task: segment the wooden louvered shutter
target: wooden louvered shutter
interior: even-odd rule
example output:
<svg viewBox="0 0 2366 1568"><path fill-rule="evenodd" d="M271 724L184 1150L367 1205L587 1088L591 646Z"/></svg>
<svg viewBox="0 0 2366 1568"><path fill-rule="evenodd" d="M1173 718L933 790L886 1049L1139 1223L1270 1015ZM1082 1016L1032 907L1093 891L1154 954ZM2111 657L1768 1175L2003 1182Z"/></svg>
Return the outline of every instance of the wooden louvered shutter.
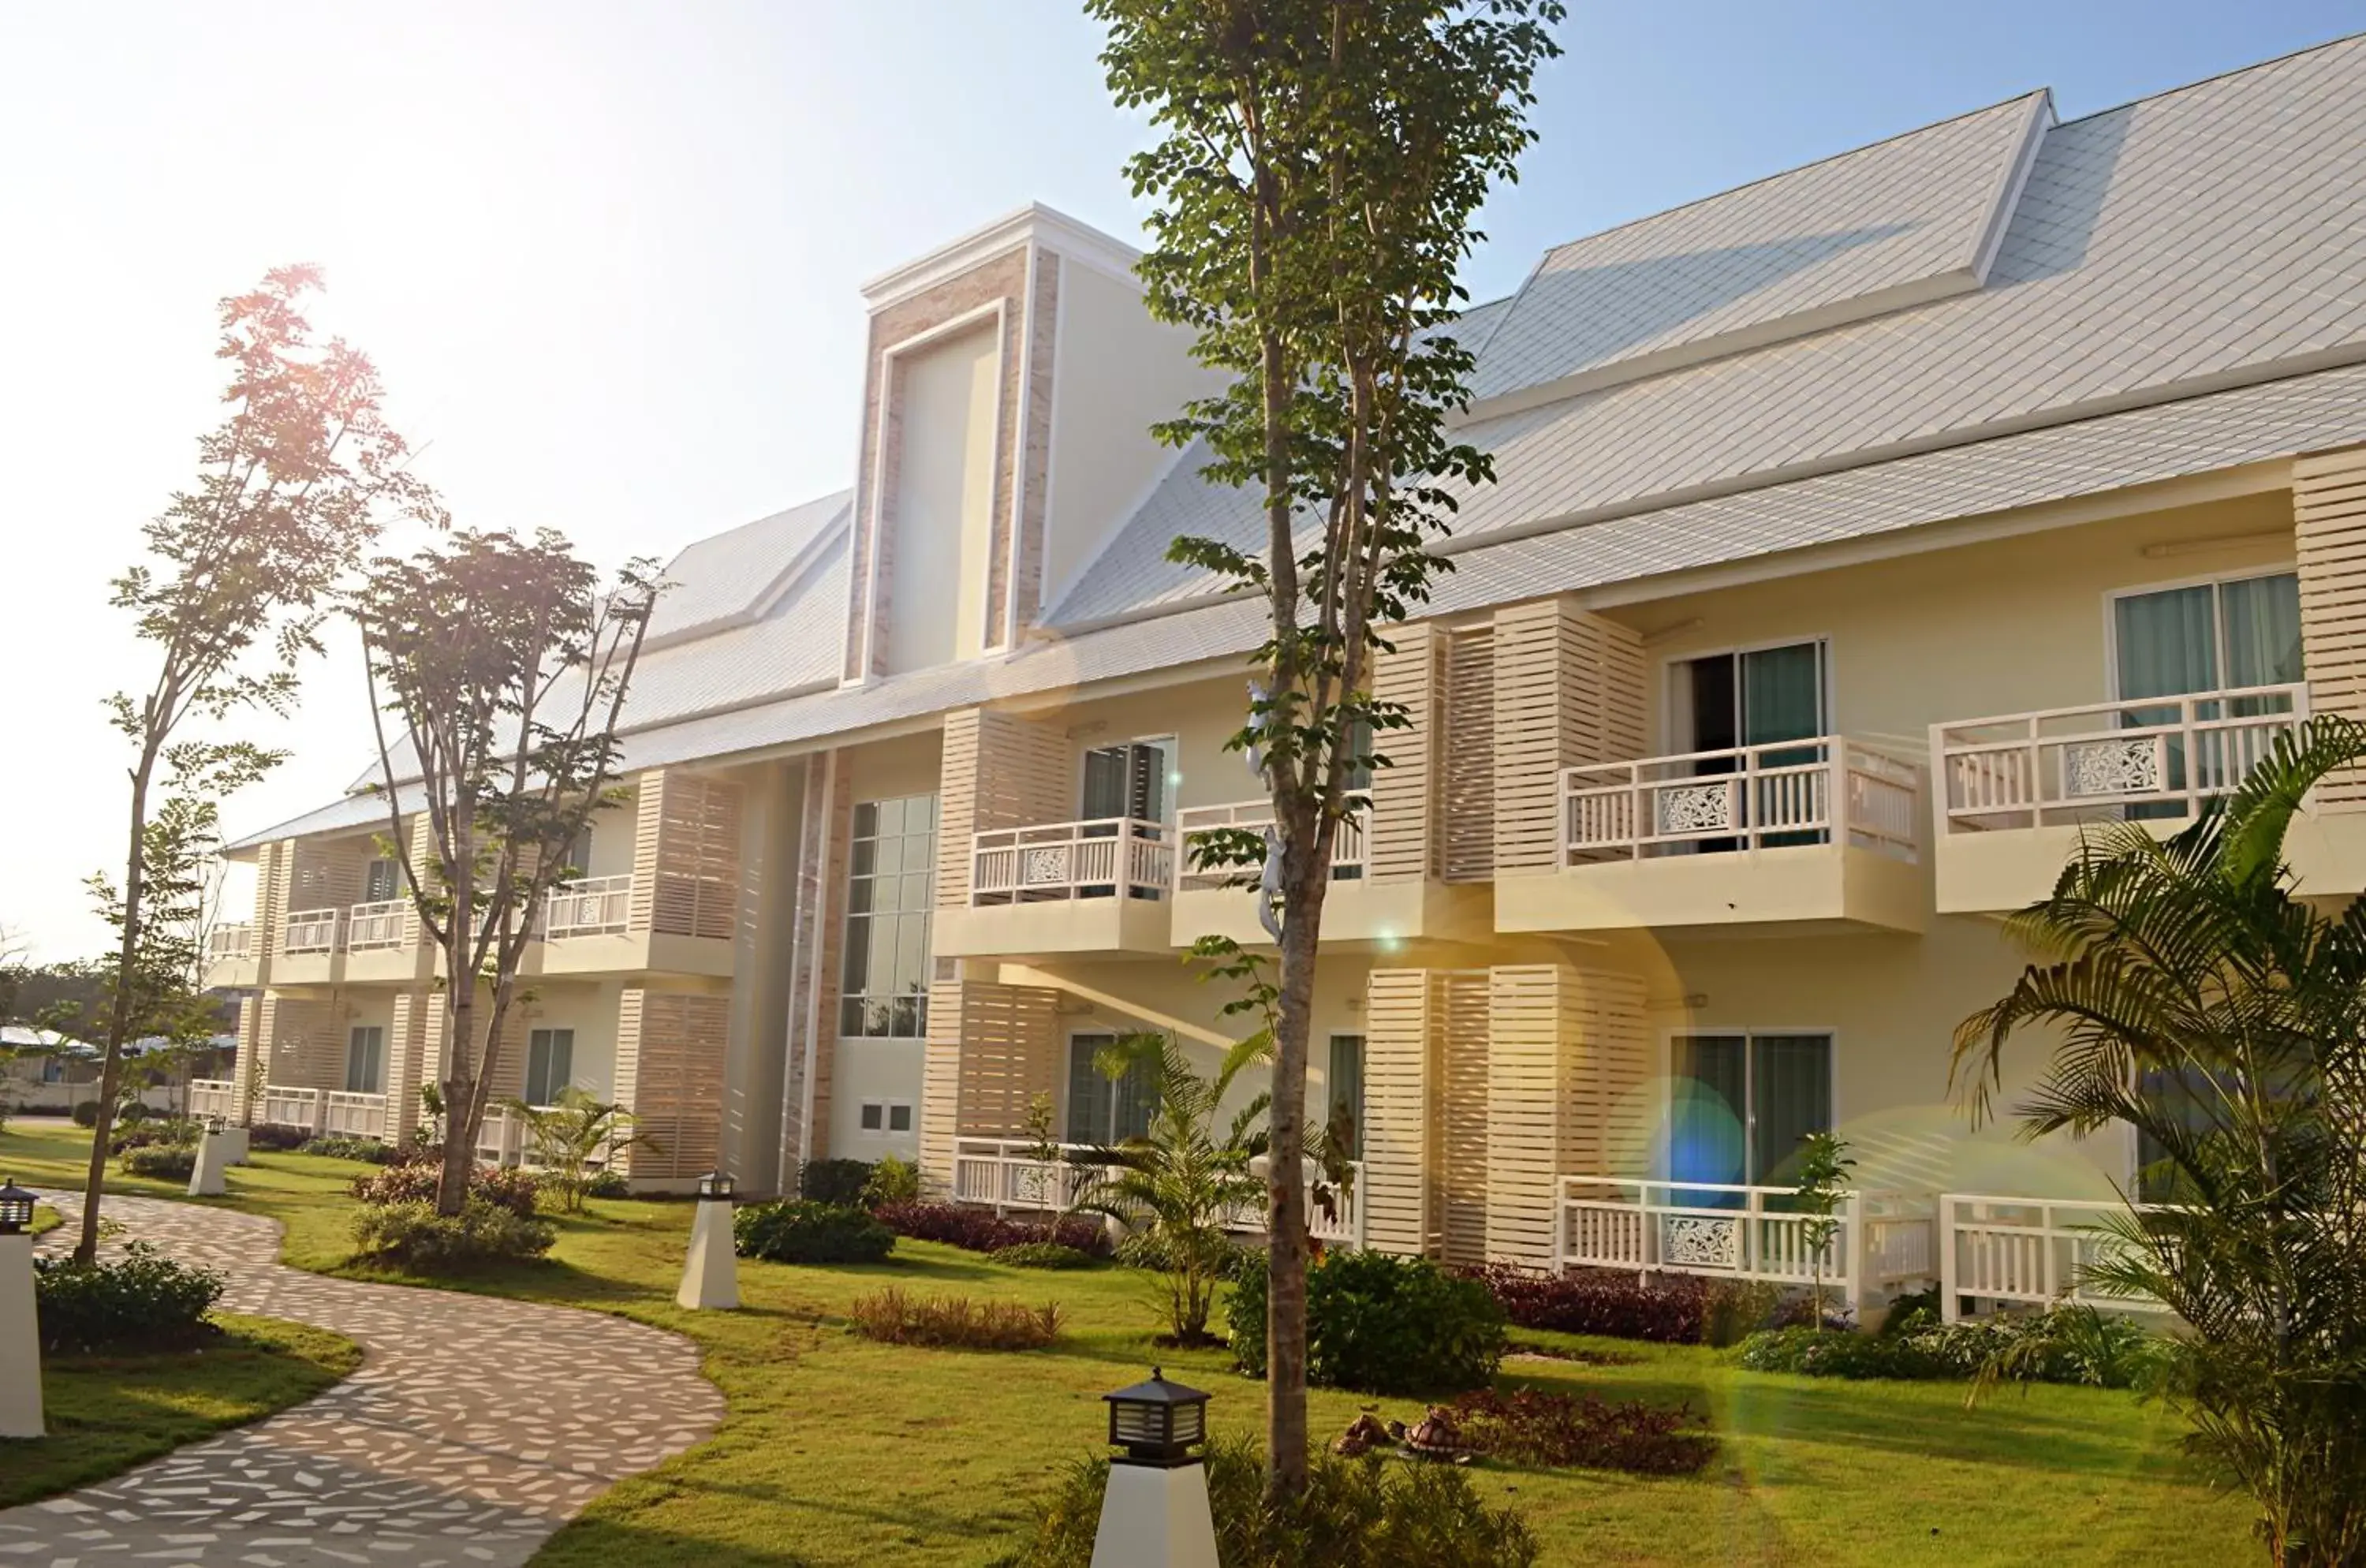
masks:
<svg viewBox="0 0 2366 1568"><path fill-rule="evenodd" d="M1423 1255L1428 1250L1432 1231L1431 1183L1437 1129L1430 1111L1439 1031L1434 1027L1428 971L1418 969L1375 970L1369 975L1366 1011L1366 1123L1363 1131L1366 1237L1372 1248L1403 1255Z"/></svg>
<svg viewBox="0 0 2366 1568"><path fill-rule="evenodd" d="M1549 870L1560 865L1562 831L1560 779L1564 769L1583 764L1629 761L1644 750L1644 660L1639 632L1556 600L1506 607L1494 619L1492 750L1494 760L1493 868L1496 874Z"/></svg>
<svg viewBox="0 0 2366 1568"><path fill-rule="evenodd" d="M737 921L741 794L738 784L668 773L644 783L643 829L652 825L647 795L655 790L653 876L649 929L659 933L723 939L733 936Z"/></svg>
<svg viewBox="0 0 2366 1568"><path fill-rule="evenodd" d="M1437 771L1441 752L1443 637L1431 626L1418 625L1392 631L1393 649L1380 654L1373 664L1372 694L1376 699L1403 705L1410 721L1408 728L1388 729L1376 736L1373 749L1391 764L1374 771L1370 790L1369 875L1376 882L1421 881L1437 871Z"/></svg>
<svg viewBox="0 0 2366 1568"><path fill-rule="evenodd" d="M1433 1012L1440 1033L1441 1083L1439 1166L1441 1256L1451 1263L1470 1265L1483 1263L1488 1254L1487 1194L1491 1139L1489 1088L1489 976L1487 970L1436 972L1432 981L1438 999Z"/></svg>
<svg viewBox="0 0 2366 1568"><path fill-rule="evenodd" d="M1494 871L1494 635L1492 626L1460 629L1451 634L1448 651L1445 702L1447 727L1443 820L1445 846L1444 875L1448 882L1492 881Z"/></svg>
<svg viewBox="0 0 2366 1568"><path fill-rule="evenodd" d="M626 988L620 1004L616 1066L616 1096L637 1116L635 1130L652 1141L626 1152L627 1173L637 1179L691 1179L718 1168L720 1150L729 1003L727 997Z"/></svg>
<svg viewBox="0 0 2366 1568"><path fill-rule="evenodd" d="M2366 446L2296 458L2293 467L2295 527L2304 657L2311 709L2366 720ZM2366 811L2366 770L2351 769L2328 775L2315 791L2317 807L2331 814Z"/></svg>

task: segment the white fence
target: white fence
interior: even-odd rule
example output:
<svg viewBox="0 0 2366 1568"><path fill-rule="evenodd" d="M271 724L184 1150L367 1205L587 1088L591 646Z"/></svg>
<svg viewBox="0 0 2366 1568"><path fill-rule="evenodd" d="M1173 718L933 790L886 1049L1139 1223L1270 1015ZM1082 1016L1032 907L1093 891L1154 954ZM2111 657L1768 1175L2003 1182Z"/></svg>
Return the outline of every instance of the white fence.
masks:
<svg viewBox="0 0 2366 1568"><path fill-rule="evenodd" d="M282 944L282 952L288 954L326 953L335 951L341 910L333 908L290 911L287 919Z"/></svg>
<svg viewBox="0 0 2366 1568"><path fill-rule="evenodd" d="M254 954L254 927L250 923L218 925L208 933L208 957L215 961L252 958Z"/></svg>
<svg viewBox="0 0 2366 1568"><path fill-rule="evenodd" d="M1174 881L1174 834L1165 824L1132 818L1105 818L977 832L974 837L972 905L981 906L1087 897L1164 897Z"/></svg>
<svg viewBox="0 0 2366 1568"><path fill-rule="evenodd" d="M187 1088L188 1114L197 1119L218 1118L228 1120L235 1118L236 1085L231 1080L190 1079Z"/></svg>
<svg viewBox="0 0 2366 1568"><path fill-rule="evenodd" d="M383 1138L388 1097L382 1093L333 1090L325 1092L321 1130L326 1134L344 1136Z"/></svg>
<svg viewBox="0 0 2366 1568"><path fill-rule="evenodd" d="M2121 1242L2102 1227L2107 1217L2130 1212L2118 1202L2071 1202L1994 1195L1944 1194L1937 1200L1941 1235L1940 1276L1943 1316L1953 1322L1966 1300L1994 1306L2048 1305L2064 1300L2124 1311L2163 1312L2163 1304L2149 1297L2109 1293L2088 1282L2086 1269Z"/></svg>
<svg viewBox="0 0 2366 1568"><path fill-rule="evenodd" d="M1089 1152L1089 1145L1062 1144L1058 1161L1038 1159L1032 1143L994 1139L957 1139L955 1145L952 1195L954 1201L993 1207L997 1211L1056 1212L1070 1209L1087 1197L1106 1168L1073 1162L1076 1156ZM1359 1247L1364 1244L1362 1196L1364 1167L1356 1161L1346 1190L1317 1189L1319 1184L1311 1169L1307 1185L1308 1229L1314 1238L1335 1245ZM1262 1207L1254 1204L1228 1217L1228 1229L1260 1233L1265 1229ZM1262 1176L1262 1162L1253 1168Z"/></svg>
<svg viewBox="0 0 2366 1568"><path fill-rule="evenodd" d="M2070 823L2133 806L2169 805L2190 818L2204 798L2232 791L2280 738L2308 716L2308 688L2296 683L2030 712L1934 726L1931 749L1943 791L1942 830L1962 832Z"/></svg>
<svg viewBox="0 0 2366 1568"><path fill-rule="evenodd" d="M1911 862L1918 858L1920 773L1915 765L1842 737L1820 738L1572 768L1563 773L1561 835L1564 865L1722 849L1738 850L1836 841Z"/></svg>
<svg viewBox="0 0 2366 1568"><path fill-rule="evenodd" d="M346 929L346 949L350 952L396 948L402 945L405 912L410 907L408 899L392 899L354 905L348 912Z"/></svg>
<svg viewBox="0 0 2366 1568"><path fill-rule="evenodd" d="M1833 1213L1838 1227L1822 1248L1810 1247L1808 1227L1818 1218L1788 1207L1797 1196L1794 1188L1669 1182L1592 1177L1563 1177L1559 1183L1555 1247L1557 1270L1572 1267L1718 1276L1803 1286L1814 1283L1820 1262L1823 1285L1853 1307L1871 1292L1932 1276L1932 1214L1909 1198L1894 1193L1846 1193Z"/></svg>
<svg viewBox="0 0 2366 1568"><path fill-rule="evenodd" d="M551 890L546 897L542 935L550 942L582 936L623 933L627 928L634 880L631 873L598 878L580 879Z"/></svg>
<svg viewBox="0 0 2366 1568"><path fill-rule="evenodd" d="M325 1122L328 1090L266 1084L256 1110L255 1120L266 1123L300 1127L317 1134L321 1132Z"/></svg>
<svg viewBox="0 0 2366 1568"><path fill-rule="evenodd" d="M1191 864L1190 841L1193 836L1215 829L1242 829L1261 834L1275 822L1270 800L1257 800L1221 806L1186 808L1177 812L1177 834L1183 846L1177 863L1177 886L1180 891L1222 888L1237 877L1256 877L1256 868L1250 866L1221 866L1200 869ZM1367 826L1369 804L1361 815L1336 824L1330 871L1335 882L1364 877L1368 860Z"/></svg>

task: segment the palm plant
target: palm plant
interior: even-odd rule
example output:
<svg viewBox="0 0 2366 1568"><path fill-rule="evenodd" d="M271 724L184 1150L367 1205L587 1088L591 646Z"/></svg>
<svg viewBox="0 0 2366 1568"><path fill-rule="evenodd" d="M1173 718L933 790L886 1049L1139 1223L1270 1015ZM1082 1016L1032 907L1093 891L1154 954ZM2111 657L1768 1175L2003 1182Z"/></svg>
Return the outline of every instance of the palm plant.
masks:
<svg viewBox="0 0 2366 1568"><path fill-rule="evenodd" d="M534 1106L516 1097L503 1100L504 1107L521 1118L526 1131L533 1162L546 1171L546 1184L558 1194L564 1212L580 1213L591 1184L590 1163L597 1157L606 1168L625 1149L642 1145L656 1150L657 1145L648 1135L630 1130L636 1119L631 1111L571 1085L560 1089L549 1106Z"/></svg>
<svg viewBox="0 0 2366 1568"><path fill-rule="evenodd" d="M1977 1116L1989 1113L2009 1038L2032 1025L2049 1032L2051 1061L2019 1109L2024 1136L2126 1126L2154 1153L2145 1184L2166 1201L2120 1213L2103 1225L2083 1277L2102 1296L2149 1296L2173 1309L2187 1327L2164 1353L2163 1387L2195 1424L2191 1444L2239 1477L2260 1506L2259 1532L2278 1564L2353 1564L2366 1557L2366 901L2301 897L2282 856L2286 832L2306 795L2326 774L2366 761L2366 726L2322 716L2281 738L2239 787L2166 840L2135 821L2093 826L2050 896L2011 919L2010 931L2039 955L2005 997L1959 1026L1955 1070Z"/></svg>
<svg viewBox="0 0 2366 1568"><path fill-rule="evenodd" d="M1261 1124L1271 1103L1269 1092L1258 1092L1234 1112L1219 1132L1218 1117L1238 1074L1269 1056L1268 1039L1261 1032L1229 1048L1212 1077L1196 1072L1182 1046L1172 1037L1145 1032L1122 1037L1096 1055L1095 1068L1114 1082L1137 1073L1145 1077L1154 1105L1144 1134L1071 1156L1097 1171L1079 1206L1118 1217L1148 1231L1157 1258L1171 1335L1178 1345L1211 1343L1207 1328L1217 1289L1237 1249L1225 1230L1228 1218L1261 1202L1267 1185L1252 1166L1267 1150L1268 1135Z"/></svg>

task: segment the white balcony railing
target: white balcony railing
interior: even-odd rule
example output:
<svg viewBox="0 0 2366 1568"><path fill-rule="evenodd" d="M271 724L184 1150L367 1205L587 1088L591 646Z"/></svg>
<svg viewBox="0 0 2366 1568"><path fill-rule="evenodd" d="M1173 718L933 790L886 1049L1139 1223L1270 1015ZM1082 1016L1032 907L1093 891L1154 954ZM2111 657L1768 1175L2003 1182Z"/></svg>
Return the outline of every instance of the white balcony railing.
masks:
<svg viewBox="0 0 2366 1568"><path fill-rule="evenodd" d="M1910 862L1917 859L1920 773L1914 765L1851 739L1820 738L1572 768L1562 774L1562 846L1564 865L1678 853L1747 850L1836 841Z"/></svg>
<svg viewBox="0 0 2366 1568"><path fill-rule="evenodd" d="M2116 1310L2157 1312L2166 1310L2155 1298L2110 1293L2087 1281L2086 1269L2123 1242L2102 1226L2107 1216L2130 1211L2117 1202L2071 1202L1989 1195L1944 1194L1938 1200L1942 1314L1954 1321L1966 1299L1989 1305L2046 1305L2067 1300Z"/></svg>
<svg viewBox="0 0 2366 1568"><path fill-rule="evenodd" d="M1089 1151L1089 1145L1063 1144L1056 1162L1039 1159L1032 1143L1001 1139L966 1138L955 1142L952 1197L957 1201L993 1207L997 1211L1050 1212L1069 1210L1088 1198L1104 1168L1073 1162L1074 1156ZM1363 1244L1362 1197L1364 1166L1358 1161L1346 1192L1328 1190L1318 1196L1311 1171L1307 1197L1308 1228L1313 1236L1334 1245L1359 1247ZM1228 1228L1246 1232L1262 1232L1265 1221L1261 1205L1250 1205L1227 1217Z"/></svg>
<svg viewBox="0 0 2366 1568"><path fill-rule="evenodd" d="M410 902L404 898L356 904L348 912L346 929L346 950L352 952L388 949L402 946L405 913Z"/></svg>
<svg viewBox="0 0 2366 1568"><path fill-rule="evenodd" d="M1133 818L1100 818L1075 822L981 831L974 837L971 903L980 906L1094 897L1163 898L1172 884L1174 872L1173 831L1164 824Z"/></svg>
<svg viewBox="0 0 2366 1568"><path fill-rule="evenodd" d="M1838 1227L1821 1249L1810 1246L1808 1227L1817 1217L1797 1211L1795 1188L1564 1177L1559 1183L1555 1247L1557 1267L1591 1267L1644 1273L1661 1271L1729 1277L1802 1286L1814 1282L1820 1262L1823 1285L1838 1299L1856 1305L1868 1291L1932 1276L1932 1216L1926 1208L1897 1193L1845 1193L1833 1213Z"/></svg>
<svg viewBox="0 0 2366 1568"><path fill-rule="evenodd" d="M596 878L580 879L552 889L546 897L543 925L544 940L559 941L583 936L622 933L627 930L634 880L630 874Z"/></svg>
<svg viewBox="0 0 2366 1568"><path fill-rule="evenodd" d="M321 1130L326 1134L376 1138L384 1136L387 1097L384 1093L334 1090L324 1093Z"/></svg>
<svg viewBox="0 0 2366 1568"><path fill-rule="evenodd" d="M1933 726L1931 744L1942 798L1941 830L1951 833L2030 828L2117 815L2131 807L2168 807L2160 815L2191 818L2203 799L2232 791L2280 738L2308 716L2308 688L2296 683L2029 712Z"/></svg>
<svg viewBox="0 0 2366 1568"><path fill-rule="evenodd" d="M254 956L254 928L250 922L215 926L208 935L208 950L209 959L216 962L250 959Z"/></svg>
<svg viewBox="0 0 2366 1568"><path fill-rule="evenodd" d="M1191 863L1190 842L1194 835L1216 829L1241 829L1261 833L1275 821L1270 801L1260 800L1178 810L1176 830L1183 850L1177 859L1177 886L1180 891L1222 888L1238 878L1256 876L1255 868L1245 866L1198 868ZM1333 881L1359 879L1365 875L1368 857L1367 832L1369 805L1358 817L1340 822L1335 829L1331 861Z"/></svg>
<svg viewBox="0 0 2366 1568"><path fill-rule="evenodd" d="M302 1128L317 1135L322 1131L325 1122L328 1090L266 1084L256 1110L256 1121L267 1123Z"/></svg>
<svg viewBox="0 0 2366 1568"><path fill-rule="evenodd" d="M282 945L282 952L288 954L327 953L335 951L342 910L335 908L290 911L287 919Z"/></svg>
<svg viewBox="0 0 2366 1568"><path fill-rule="evenodd" d="M232 1080L190 1079L187 1088L188 1114L196 1119L217 1118L228 1120L235 1116L236 1085Z"/></svg>

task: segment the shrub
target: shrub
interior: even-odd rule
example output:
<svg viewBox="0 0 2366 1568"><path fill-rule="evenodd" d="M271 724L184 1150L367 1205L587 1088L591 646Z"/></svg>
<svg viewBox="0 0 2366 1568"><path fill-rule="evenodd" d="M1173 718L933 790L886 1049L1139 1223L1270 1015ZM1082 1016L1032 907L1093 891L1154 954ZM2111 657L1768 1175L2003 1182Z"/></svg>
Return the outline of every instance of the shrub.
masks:
<svg viewBox="0 0 2366 1568"><path fill-rule="evenodd" d="M2042 1313L2008 1314L1944 1325L1923 1308L1909 1309L1877 1336L1822 1333L1800 1326L1753 1335L1744 1345L1741 1362L1751 1370L1850 1379L1990 1379L2128 1388L2146 1381L2161 1358L2161 1337L2127 1318L2108 1317L2085 1305L2067 1305Z"/></svg>
<svg viewBox="0 0 2366 1568"><path fill-rule="evenodd" d="M1505 1348L1505 1314L1483 1284L1425 1260L1365 1250L1332 1253L1307 1271L1307 1374L1310 1383L1383 1393L1414 1393L1477 1388L1492 1381ZM1267 1283L1264 1272L1251 1270L1237 1281L1229 1305L1233 1348L1245 1371L1264 1376L1267 1342Z"/></svg>
<svg viewBox="0 0 2366 1568"><path fill-rule="evenodd" d="M759 1204L738 1210L734 1217L736 1250L741 1255L783 1263L826 1264L878 1262L890 1256L896 1233L860 1209L798 1200Z"/></svg>
<svg viewBox="0 0 2366 1568"><path fill-rule="evenodd" d="M1608 1404L1590 1393L1582 1397L1529 1389L1504 1392L1488 1389L1463 1394L1446 1408L1462 1444L1475 1451L1515 1461L1553 1466L1580 1466L1655 1475L1693 1474L1707 1467L1717 1452L1717 1441L1687 1404L1669 1408L1634 1400Z"/></svg>
<svg viewBox="0 0 2366 1568"><path fill-rule="evenodd" d="M149 1120L156 1114L145 1102L137 1099L127 1099L118 1103L114 1119L115 1124L128 1126L134 1125Z"/></svg>
<svg viewBox="0 0 2366 1568"><path fill-rule="evenodd" d="M396 1156L396 1146L377 1140L343 1135L330 1135L310 1139L295 1152L309 1156L344 1159L378 1165L391 1164Z"/></svg>
<svg viewBox="0 0 2366 1568"><path fill-rule="evenodd" d="M265 1122L257 1122L249 1129L250 1148L276 1152L287 1152L299 1149L313 1136L309 1129L290 1124Z"/></svg>
<svg viewBox="0 0 2366 1568"><path fill-rule="evenodd" d="M1134 1231L1115 1246L1112 1256L1126 1266L1161 1273L1172 1272L1176 1267L1169 1235L1157 1229ZM1222 1279L1236 1281L1250 1270L1263 1272L1266 1256L1261 1248L1228 1241L1229 1254L1218 1267Z"/></svg>
<svg viewBox="0 0 2366 1568"><path fill-rule="evenodd" d="M123 1127L111 1133L108 1143L109 1152L119 1155L132 1148L180 1145L195 1145L202 1132L202 1125L193 1120L179 1118L157 1118Z"/></svg>
<svg viewBox="0 0 2366 1568"><path fill-rule="evenodd" d="M132 1242L118 1258L85 1265L68 1258L37 1260L35 1276L39 1330L43 1350L53 1353L102 1351L118 1348L178 1349L201 1342L219 1332L204 1319L226 1284L220 1272L179 1264L144 1242Z"/></svg>
<svg viewBox="0 0 2366 1568"><path fill-rule="evenodd" d="M869 1162L850 1158L834 1158L805 1162L798 1170L798 1196L810 1201L839 1206L860 1205L873 1168Z"/></svg>
<svg viewBox="0 0 2366 1568"><path fill-rule="evenodd" d="M188 1144L156 1144L131 1147L118 1157L118 1168L127 1175L177 1181L188 1181L196 1169L197 1149Z"/></svg>
<svg viewBox="0 0 2366 1568"><path fill-rule="evenodd" d="M1206 1476L1221 1561L1229 1568L1530 1568L1540 1557L1534 1537L1516 1512L1485 1507L1466 1472L1449 1465L1392 1463L1375 1454L1349 1461L1325 1454L1311 1456L1306 1495L1277 1512L1263 1503L1263 1456L1248 1440L1219 1438L1206 1450ZM1042 1507L1032 1540L997 1563L997 1568L1088 1568L1109 1469L1107 1459L1078 1461Z"/></svg>
<svg viewBox="0 0 2366 1568"><path fill-rule="evenodd" d="M612 1168L603 1168L587 1178L583 1186L583 1195L590 1198L616 1199L628 1197L632 1194L629 1181L621 1172Z"/></svg>
<svg viewBox="0 0 2366 1568"><path fill-rule="evenodd" d="M1054 1241L1098 1257L1106 1256L1110 1248L1099 1220L1080 1216L1065 1216L1055 1223L1002 1218L983 1208L950 1203L897 1203L883 1205L875 1211L876 1217L897 1235L954 1246L969 1251L990 1253L1004 1247L1031 1242Z"/></svg>
<svg viewBox="0 0 2366 1568"><path fill-rule="evenodd" d="M411 1160L356 1176L349 1187L351 1195L366 1205L382 1205L422 1202L434 1205L441 1175L440 1161ZM506 1210L522 1220L535 1217L539 1183L533 1174L518 1168L481 1167L472 1175L468 1197Z"/></svg>
<svg viewBox="0 0 2366 1568"><path fill-rule="evenodd" d="M1638 1275L1607 1269L1575 1269L1558 1276L1529 1273L1507 1263L1462 1271L1483 1283L1513 1323L1524 1327L1666 1343L1730 1346L1756 1328L1780 1325L1787 1317L1810 1312L1804 1296L1789 1296L1763 1282L1714 1280L1681 1274Z"/></svg>
<svg viewBox="0 0 2366 1568"><path fill-rule="evenodd" d="M1050 1241L1037 1241L1018 1244L996 1249L990 1256L995 1261L1020 1268L1042 1269L1068 1269L1091 1267L1098 1261L1091 1255L1074 1247Z"/></svg>
<svg viewBox="0 0 2366 1568"><path fill-rule="evenodd" d="M1062 1317L1055 1303L1036 1309L1008 1302L976 1303L959 1295L921 1300L894 1287L856 1298L849 1311L853 1328L861 1336L884 1343L989 1350L1023 1350L1045 1348L1055 1339Z"/></svg>
<svg viewBox="0 0 2366 1568"><path fill-rule="evenodd" d="M884 1157L873 1166L862 1188L861 1201L862 1206L874 1209L886 1204L918 1202L920 1193L920 1177L917 1166L891 1154Z"/></svg>
<svg viewBox="0 0 2366 1568"><path fill-rule="evenodd" d="M1853 1379L1931 1380L1968 1375L1919 1343L1919 1335L1871 1336L1830 1333L1801 1326L1762 1331L1743 1341L1741 1363L1751 1371Z"/></svg>
<svg viewBox="0 0 2366 1568"><path fill-rule="evenodd" d="M98 1107L96 1100L74 1103L71 1111L71 1118L76 1125L84 1128L95 1128L97 1120Z"/></svg>
<svg viewBox="0 0 2366 1568"><path fill-rule="evenodd" d="M358 1251L372 1259L427 1274L457 1273L504 1263L532 1260L547 1252L557 1238L553 1225L472 1195L458 1216L439 1216L431 1201L403 1201L366 1204L355 1217L354 1233Z"/></svg>

